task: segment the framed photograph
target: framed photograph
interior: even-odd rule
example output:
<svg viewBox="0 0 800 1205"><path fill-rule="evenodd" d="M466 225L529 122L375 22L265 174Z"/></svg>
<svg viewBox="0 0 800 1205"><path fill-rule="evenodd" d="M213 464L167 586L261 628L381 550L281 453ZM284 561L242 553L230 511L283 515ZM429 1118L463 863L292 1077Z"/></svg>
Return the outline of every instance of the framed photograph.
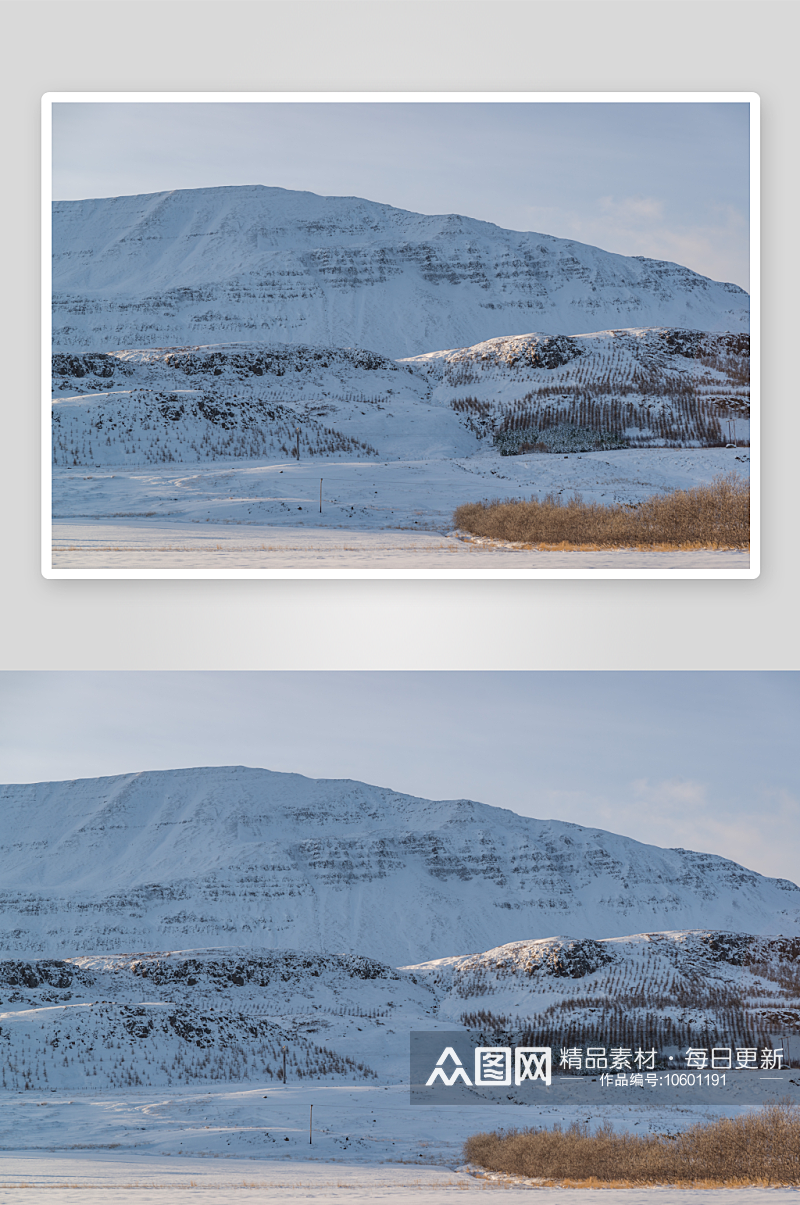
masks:
<svg viewBox="0 0 800 1205"><path fill-rule="evenodd" d="M494 577L754 578L759 574L758 97L751 93L52 93L43 98L42 571L47 578Z"/></svg>

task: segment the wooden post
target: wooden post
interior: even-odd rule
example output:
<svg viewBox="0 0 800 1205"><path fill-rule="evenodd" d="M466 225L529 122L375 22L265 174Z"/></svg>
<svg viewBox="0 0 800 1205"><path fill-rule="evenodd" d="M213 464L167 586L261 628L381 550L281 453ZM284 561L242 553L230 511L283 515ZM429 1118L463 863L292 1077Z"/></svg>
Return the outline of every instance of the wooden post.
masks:
<svg viewBox="0 0 800 1205"><path fill-rule="evenodd" d="M296 426L296 452L298 463L300 459L300 428Z"/></svg>
<svg viewBox="0 0 800 1205"><path fill-rule="evenodd" d="M282 1048L283 1054L283 1082L284 1088L286 1085L286 1054L287 1046L283 1044Z"/></svg>
<svg viewBox="0 0 800 1205"><path fill-rule="evenodd" d="M319 509L319 513L322 514L322 485L323 479L320 479L320 488Z"/></svg>
<svg viewBox="0 0 800 1205"><path fill-rule="evenodd" d="M313 1104L311 1104L310 1107L309 1137L309 1144L312 1144L312 1130L313 1108Z"/></svg>

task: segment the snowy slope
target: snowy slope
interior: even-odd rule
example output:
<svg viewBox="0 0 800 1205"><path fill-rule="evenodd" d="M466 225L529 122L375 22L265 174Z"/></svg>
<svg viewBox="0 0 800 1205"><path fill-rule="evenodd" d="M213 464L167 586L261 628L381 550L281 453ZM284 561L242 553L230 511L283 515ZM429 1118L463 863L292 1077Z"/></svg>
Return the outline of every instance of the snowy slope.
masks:
<svg viewBox="0 0 800 1205"><path fill-rule="evenodd" d="M243 950L189 950L155 954L0 961L0 1082L8 1088L96 1088L281 1080L282 1045L289 1048L287 1081L313 1083L397 1083L406 1080L409 1031L468 1027L496 1038L525 1035L525 1043L568 1047L592 1045L656 1047L663 1057L691 1046L732 1045L761 1049L772 1044L769 1035L788 1035L787 1055L800 1045L800 950L798 940L703 930L650 933L608 940L558 938L514 943L483 953L397 969L363 957Z"/></svg>
<svg viewBox="0 0 800 1205"><path fill-rule="evenodd" d="M240 767L153 772L71 782L8 786L0 794L4 822L0 859L3 948L9 951L79 954L220 945L360 953L395 966L567 931L579 937L605 938L652 929L708 927L759 933L796 934L800 928L800 888L787 881L768 879L715 855L647 846L618 835L561 822L536 820L467 800L429 801L353 781L321 780Z"/></svg>
<svg viewBox="0 0 800 1205"><path fill-rule="evenodd" d="M606 1035L606 1044L656 1043L660 1051L701 1044L698 1036L714 1032L720 1043L763 1048L769 1034L793 1034L800 1055L800 941L796 938L758 937L745 933L698 930L657 932L599 940L562 937L512 943L475 955L447 958L404 968L437 993L437 1016L470 1026L529 1031L536 1044L587 1045L586 1034Z"/></svg>
<svg viewBox="0 0 800 1205"><path fill-rule="evenodd" d="M725 444L730 416L736 419L737 440L749 437L749 337L665 328L611 331L579 336L529 334L395 362L363 349L281 344L241 343L86 354L57 353L53 358L53 463L58 467L120 465L203 464L232 459L290 460L296 453L296 430L300 427L300 460L419 459L475 455L480 449L475 437L552 426L563 420L622 435L636 446Z"/></svg>
<svg viewBox="0 0 800 1205"><path fill-rule="evenodd" d="M532 334L485 341L475 346L428 353L400 361L423 371L431 383L433 400L454 408L476 430L487 429L499 433L522 429L545 429L564 421L623 435L635 446L710 444L727 442L730 419L735 419L736 439L749 440L750 372L749 335L660 327L603 331L575 336Z"/></svg>
<svg viewBox="0 0 800 1205"><path fill-rule="evenodd" d="M287 1082L374 1082L376 1074L365 1054L365 1031L370 1032L369 1051L385 1074L399 1075L400 1050L380 1051L397 1026L403 1026L402 1059L407 1058L407 1030L436 1005L434 990L408 975L364 957L235 950L189 950L162 954L64 960L0 960L0 1084L12 1088L31 1085L98 1088L282 1079L282 1046L287 1045Z"/></svg>
<svg viewBox="0 0 800 1205"><path fill-rule="evenodd" d="M296 428L300 427L300 462L445 457L468 454L476 449L475 435L455 410L433 402L427 374L362 349L252 343L237 343L204 347L134 350L86 355L56 354L53 359L53 463L58 466L201 464L230 459L267 459L288 462L296 455Z"/></svg>
<svg viewBox="0 0 800 1205"><path fill-rule="evenodd" d="M670 325L706 330L748 330L750 298L736 285L715 282L675 263L609 253L587 245L542 234L517 232L459 215L426 216L357 198L331 197L260 186L237 186L56 203L53 210L54 348L68 351L221 342L232 339L369 347L392 358L536 330L569 334L620 327Z"/></svg>

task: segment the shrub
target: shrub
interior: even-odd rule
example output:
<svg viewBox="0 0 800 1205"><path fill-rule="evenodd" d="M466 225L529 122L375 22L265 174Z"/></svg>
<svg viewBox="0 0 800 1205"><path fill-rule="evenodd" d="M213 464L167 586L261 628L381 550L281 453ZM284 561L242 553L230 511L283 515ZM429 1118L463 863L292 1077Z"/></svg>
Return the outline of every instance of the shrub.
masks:
<svg viewBox="0 0 800 1205"><path fill-rule="evenodd" d="M706 1182L721 1185L764 1184L800 1185L800 1108L791 1104L764 1105L759 1112L697 1125L676 1136L616 1134L608 1121L592 1134L587 1124L576 1122L567 1128L511 1130L473 1135L464 1145L464 1159L492 1171L546 1180L677 1184L690 1185Z"/></svg>
<svg viewBox="0 0 800 1205"><path fill-rule="evenodd" d="M457 527L474 535L547 547L722 548L749 548L749 482L734 472L717 475L709 485L654 496L636 505L584 503L578 494L565 501L551 494L543 500L497 500L463 504L454 512L454 522Z"/></svg>

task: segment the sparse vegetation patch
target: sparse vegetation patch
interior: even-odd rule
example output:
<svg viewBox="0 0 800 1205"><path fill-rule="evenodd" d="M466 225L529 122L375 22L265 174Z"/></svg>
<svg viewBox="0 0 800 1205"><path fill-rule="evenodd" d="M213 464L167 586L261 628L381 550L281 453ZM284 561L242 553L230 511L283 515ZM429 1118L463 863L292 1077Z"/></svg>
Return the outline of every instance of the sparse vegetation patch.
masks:
<svg viewBox="0 0 800 1205"><path fill-rule="evenodd" d="M532 452L543 453L563 453L618 449L630 447L630 441L623 436L607 431L596 430L564 422L545 429L528 427L519 429L501 430L494 435L493 442L502 455L514 455Z"/></svg>

